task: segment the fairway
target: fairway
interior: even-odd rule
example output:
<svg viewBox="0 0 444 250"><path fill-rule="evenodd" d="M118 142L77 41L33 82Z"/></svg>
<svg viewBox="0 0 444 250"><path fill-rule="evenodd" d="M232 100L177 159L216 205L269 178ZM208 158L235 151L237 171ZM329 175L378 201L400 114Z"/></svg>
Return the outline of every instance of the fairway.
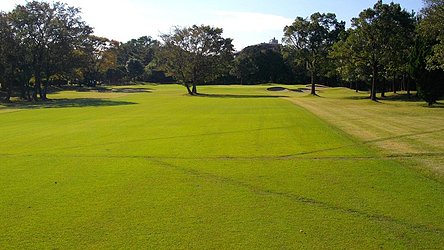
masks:
<svg viewBox="0 0 444 250"><path fill-rule="evenodd" d="M305 93L275 92L266 91L269 86L215 86L199 88L205 95L194 97L187 96L183 87L175 85L140 85L104 93L67 91L49 95L52 101L42 105L22 104L0 105L0 248L11 249L36 248L67 249L150 248L278 248L282 249L313 248L369 249L382 248L438 249L444 247L444 182L418 170L410 160L389 157L376 147L363 142L358 132L346 133L348 127L314 110L313 98L304 97ZM322 103L334 108L334 99ZM432 114L442 120L442 110ZM442 145L442 138L437 138L438 146Z"/></svg>

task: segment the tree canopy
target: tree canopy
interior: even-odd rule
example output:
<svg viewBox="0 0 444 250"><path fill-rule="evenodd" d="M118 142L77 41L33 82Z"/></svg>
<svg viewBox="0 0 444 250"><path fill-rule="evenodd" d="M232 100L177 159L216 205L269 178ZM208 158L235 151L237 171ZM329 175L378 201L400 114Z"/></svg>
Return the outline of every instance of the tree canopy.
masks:
<svg viewBox="0 0 444 250"><path fill-rule="evenodd" d="M175 27L172 33L162 35L162 39L164 43L158 55L158 61L162 68L170 75L177 79L186 87L189 94L193 95L197 94L197 85L212 80L225 73L229 72L229 66L233 57L233 50L232 39L222 37L223 30L220 28L215 28L210 26L200 25L202 26L192 25L194 26L182 28Z"/></svg>
<svg viewBox="0 0 444 250"><path fill-rule="evenodd" d="M372 79L371 86L371 99L376 100L377 87L381 72L402 70L406 70L406 66L407 59L402 57L407 54L410 48L414 30L414 20L412 14L402 10L399 4L383 4L382 1L378 1L373 8L369 8L361 12L358 17L352 20L352 27L347 38L334 46L334 49L330 55L335 59L339 60L341 73L348 73L351 80L363 74Z"/></svg>
<svg viewBox="0 0 444 250"><path fill-rule="evenodd" d="M340 34L345 30L345 22L339 22L337 19L335 14L329 13L325 14L317 13L313 13L309 19L298 16L291 25L284 28L284 41L296 50L298 50L299 57L306 65L307 69L310 73L311 77L311 86L312 84L311 94L316 96L314 76L321 70L322 65L326 60L329 51L333 45L339 38Z"/></svg>

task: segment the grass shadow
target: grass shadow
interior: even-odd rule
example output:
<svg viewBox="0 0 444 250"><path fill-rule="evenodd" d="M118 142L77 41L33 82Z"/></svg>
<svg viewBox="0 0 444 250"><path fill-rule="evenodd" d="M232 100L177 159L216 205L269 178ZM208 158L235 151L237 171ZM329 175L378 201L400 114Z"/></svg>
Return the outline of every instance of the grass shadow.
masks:
<svg viewBox="0 0 444 250"><path fill-rule="evenodd" d="M66 108L89 107L113 106L132 105L138 103L124 101L120 101L104 99L94 98L75 98L73 99L54 99L46 101L32 102L23 101L8 103L2 103L3 107L0 107L0 109L33 109L54 108Z"/></svg>
<svg viewBox="0 0 444 250"><path fill-rule="evenodd" d="M289 96L279 95L252 95L234 94L198 94L195 96L201 97L220 98L278 98L287 97Z"/></svg>
<svg viewBox="0 0 444 250"><path fill-rule="evenodd" d="M342 97L339 99L355 100L370 100L370 96L369 95L365 95L359 96L353 95L355 96L350 96Z"/></svg>
<svg viewBox="0 0 444 250"><path fill-rule="evenodd" d="M433 109L437 109L444 108L444 103L440 102L436 102L438 103L435 103L431 106L426 105L428 104L424 104L424 108L425 107Z"/></svg>
<svg viewBox="0 0 444 250"><path fill-rule="evenodd" d="M391 95L380 98L381 100L392 101L396 101L413 102L424 102L424 100L415 95L401 94L394 94L392 95Z"/></svg>
<svg viewBox="0 0 444 250"><path fill-rule="evenodd" d="M148 88L112 88L110 92L119 93L151 93L152 91L152 89Z"/></svg>
<svg viewBox="0 0 444 250"><path fill-rule="evenodd" d="M83 86L71 85L68 85L64 86L52 86L49 88L48 93L52 94L59 93L63 91L89 92L108 93L147 93L152 92L153 89L144 87L142 88L135 87L131 87L115 88L115 86L99 86L93 87Z"/></svg>

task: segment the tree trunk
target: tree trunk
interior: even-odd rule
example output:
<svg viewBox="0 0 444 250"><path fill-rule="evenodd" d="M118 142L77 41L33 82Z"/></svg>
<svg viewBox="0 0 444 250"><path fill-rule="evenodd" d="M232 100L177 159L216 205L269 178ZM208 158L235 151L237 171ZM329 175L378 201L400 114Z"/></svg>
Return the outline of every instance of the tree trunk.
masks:
<svg viewBox="0 0 444 250"><path fill-rule="evenodd" d="M372 79L371 94L371 100L373 101L377 101L376 94L376 83L377 79L378 75L377 77L378 72L377 71L377 67L375 63L373 66L373 75Z"/></svg>
<svg viewBox="0 0 444 250"><path fill-rule="evenodd" d="M316 88L314 80L314 73L315 72L311 71L311 95L316 95Z"/></svg>
<svg viewBox="0 0 444 250"><path fill-rule="evenodd" d="M26 87L24 83L21 83L21 84L20 88L21 87L20 91L21 93L21 97L23 100L26 99L27 95L26 97Z"/></svg>
<svg viewBox="0 0 444 250"><path fill-rule="evenodd" d="M188 94L193 95L193 94L188 84L186 83L184 84L187 89L188 93Z"/></svg>
<svg viewBox="0 0 444 250"><path fill-rule="evenodd" d="M407 94L410 98L411 95L410 84L410 79L407 79L406 82Z"/></svg>
<svg viewBox="0 0 444 250"><path fill-rule="evenodd" d="M359 91L359 83L360 82L356 81L356 93L360 92Z"/></svg>
<svg viewBox="0 0 444 250"><path fill-rule="evenodd" d="M33 97L34 101L37 101L38 99L38 93L42 99L41 79L40 71L35 74L35 79L34 88Z"/></svg>
<svg viewBox="0 0 444 250"><path fill-rule="evenodd" d="M197 95L198 94L197 90L197 86L196 82L193 82L192 93L193 95Z"/></svg>
<svg viewBox="0 0 444 250"><path fill-rule="evenodd" d="M385 76L381 87L381 97L384 98L385 96L386 87L387 83L387 78L386 80Z"/></svg>
<svg viewBox="0 0 444 250"><path fill-rule="evenodd" d="M21 98L24 100L31 101L30 91L29 90L29 86L25 83L24 83L23 79L19 80L21 81Z"/></svg>
<svg viewBox="0 0 444 250"><path fill-rule="evenodd" d="M6 96L4 100L6 102L10 102L11 94L11 84L8 84L6 87Z"/></svg>
<svg viewBox="0 0 444 250"><path fill-rule="evenodd" d="M43 84L43 88L41 94L41 99L43 100L47 100L47 96L48 84L48 80L46 80Z"/></svg>
<svg viewBox="0 0 444 250"><path fill-rule="evenodd" d="M397 93L396 84L396 74L393 75L393 80L392 84L393 92L395 95Z"/></svg>

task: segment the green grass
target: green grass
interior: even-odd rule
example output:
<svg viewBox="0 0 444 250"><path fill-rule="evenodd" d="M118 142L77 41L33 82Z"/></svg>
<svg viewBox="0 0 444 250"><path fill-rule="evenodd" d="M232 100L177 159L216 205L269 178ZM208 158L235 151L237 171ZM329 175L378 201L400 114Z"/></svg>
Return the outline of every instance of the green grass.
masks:
<svg viewBox="0 0 444 250"><path fill-rule="evenodd" d="M0 156L0 247L8 249L27 248L196 248L441 248L444 244L444 184L440 179L430 178L396 158L391 157L326 118L322 119L288 100L304 101L308 105L312 99L298 93L266 91L267 86L243 87L238 86L224 87L216 86L200 88L208 96L188 97L180 86L138 86L150 90L144 93L98 93L62 92L49 97L55 100L42 106L27 104L0 106L0 129L1 133ZM332 97L327 99L340 103L342 99ZM355 104L363 101L349 100Z"/></svg>

